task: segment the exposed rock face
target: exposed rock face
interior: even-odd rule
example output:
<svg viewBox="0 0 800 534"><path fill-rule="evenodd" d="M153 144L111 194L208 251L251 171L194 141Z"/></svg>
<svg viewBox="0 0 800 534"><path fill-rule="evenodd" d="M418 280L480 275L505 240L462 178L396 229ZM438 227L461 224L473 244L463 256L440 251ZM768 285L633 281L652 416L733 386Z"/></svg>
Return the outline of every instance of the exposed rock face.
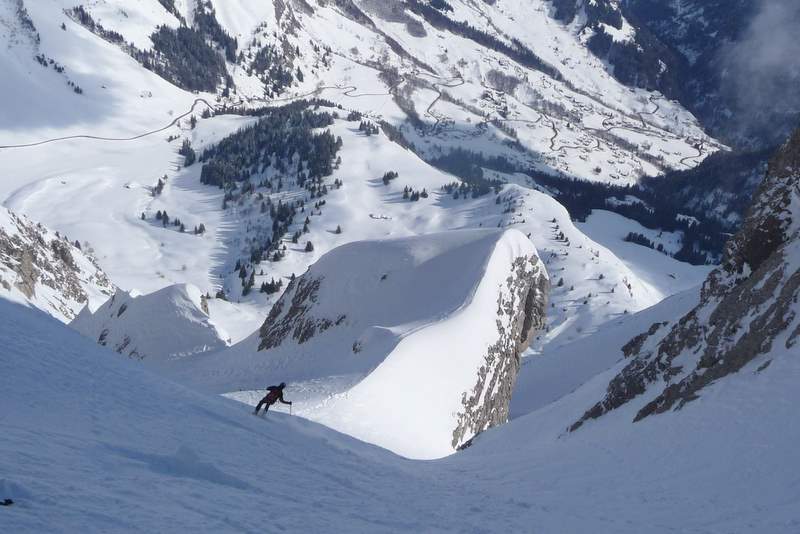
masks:
<svg viewBox="0 0 800 534"><path fill-rule="evenodd" d="M531 258L518 257L513 263L513 270L506 282L506 291L498 296L496 321L499 334L498 340L487 349L485 362L478 371L477 382L472 390L462 395L463 410L458 414L457 425L453 433L452 446L457 449L479 433L508 420L509 406L519 370L521 353L529 346L536 332L545 326L545 321L549 283L537 261Z"/></svg>
<svg viewBox="0 0 800 534"><path fill-rule="evenodd" d="M0 208L0 287L9 299L25 301L64 321L70 321L90 300L97 305L115 290L106 274L97 266L94 260L64 238L50 231L40 224L36 224L4 208Z"/></svg>
<svg viewBox="0 0 800 534"><path fill-rule="evenodd" d="M724 262L709 275L702 289L700 303L666 333L654 326L644 337L640 336L627 345L626 356L633 358L610 383L605 398L590 409L570 429L576 429L589 419L596 418L642 395L652 396L635 416L635 420L680 407L697 398L707 385L741 369L756 359L761 360L759 371L766 369L769 359L795 347L800 336L800 182L800 129L774 156L742 229L727 243ZM662 391L653 393L651 386L659 381L665 384Z"/></svg>
<svg viewBox="0 0 800 534"><path fill-rule="evenodd" d="M335 324L339 325L347 316L343 314L338 315L334 318L314 318L311 311L318 298L319 287L324 278L302 277L291 282L282 298L275 304L260 330L261 339L258 350L266 350L278 346L290 337L300 344L306 342L319 332L323 332Z"/></svg>

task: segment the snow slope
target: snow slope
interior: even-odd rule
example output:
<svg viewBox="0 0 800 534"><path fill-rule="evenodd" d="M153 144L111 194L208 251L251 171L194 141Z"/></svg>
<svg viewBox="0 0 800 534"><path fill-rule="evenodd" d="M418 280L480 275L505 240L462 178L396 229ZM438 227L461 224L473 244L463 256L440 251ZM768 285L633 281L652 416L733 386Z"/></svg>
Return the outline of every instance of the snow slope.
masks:
<svg viewBox="0 0 800 534"><path fill-rule="evenodd" d="M119 290L99 308L93 312L86 307L69 325L82 334L121 354L155 363L168 359L180 359L204 352L216 350L226 346L227 335L210 319L205 296L194 286L183 284L168 287L146 295L138 296Z"/></svg>
<svg viewBox="0 0 800 534"><path fill-rule="evenodd" d="M273 413L265 420L252 417L248 408L228 400L205 396L167 381L89 341L41 313L0 299L0 333L5 355L0 361L0 387L4 408L0 413L0 498L12 498L15 504L0 509L3 528L10 532L72 531L91 532L163 531L238 532L272 528L295 531L398 532L529 531L532 525L546 532L664 533L669 532L794 533L800 524L796 445L800 429L793 424L800 368L795 358L782 358L762 374L740 373L682 411L632 425L628 416L612 414L572 434L563 434L565 422L576 414L604 387L603 375L554 404L485 434L463 453L433 462L408 461L305 420Z"/></svg>

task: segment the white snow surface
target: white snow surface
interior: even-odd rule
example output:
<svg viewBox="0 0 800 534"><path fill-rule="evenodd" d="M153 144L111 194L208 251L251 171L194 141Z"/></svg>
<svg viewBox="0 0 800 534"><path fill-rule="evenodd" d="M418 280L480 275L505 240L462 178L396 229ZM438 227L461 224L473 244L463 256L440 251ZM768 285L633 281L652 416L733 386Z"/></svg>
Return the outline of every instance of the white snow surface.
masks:
<svg viewBox="0 0 800 534"><path fill-rule="evenodd" d="M199 289L191 285L183 284L168 287L149 294L135 297L120 289L99 308L92 312L86 307L69 325L82 334L121 354L155 363L171 359L180 359L201 353L220 349L226 346L227 336L202 309L201 300L203 296Z"/></svg>
<svg viewBox="0 0 800 534"><path fill-rule="evenodd" d="M632 409L612 413L569 435L563 431L603 390L610 374L601 375L558 401L483 435L468 450L443 460L409 461L302 419L271 412L266 419L254 418L242 404L188 390L98 346L41 313L0 299L0 336L5 350L0 362L0 427L0 497L15 501L1 510L4 532L116 532L151 531L238 532L263 530L377 532L417 531L436 532L510 531L652 533L682 532L795 533L800 525L796 446L800 430L794 421L800 365L795 357L776 358L768 369L755 375L748 368L717 385L682 410L631 425Z"/></svg>

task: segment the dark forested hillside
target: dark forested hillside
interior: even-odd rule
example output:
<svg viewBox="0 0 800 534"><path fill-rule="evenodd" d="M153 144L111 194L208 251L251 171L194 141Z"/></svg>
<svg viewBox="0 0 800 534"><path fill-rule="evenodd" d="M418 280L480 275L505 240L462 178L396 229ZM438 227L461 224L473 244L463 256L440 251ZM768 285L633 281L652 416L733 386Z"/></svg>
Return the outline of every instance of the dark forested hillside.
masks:
<svg viewBox="0 0 800 534"><path fill-rule="evenodd" d="M200 179L203 183L222 187L231 182L240 182L263 173L273 165L297 174L299 186L303 186L306 180L314 181L332 173L337 152L341 145L341 139L336 138L328 130L318 134L312 130L331 125L333 121L332 112L311 110L307 101L299 101L280 108L267 108L261 111L261 119L253 125L238 131L205 151L199 159L204 163Z"/></svg>

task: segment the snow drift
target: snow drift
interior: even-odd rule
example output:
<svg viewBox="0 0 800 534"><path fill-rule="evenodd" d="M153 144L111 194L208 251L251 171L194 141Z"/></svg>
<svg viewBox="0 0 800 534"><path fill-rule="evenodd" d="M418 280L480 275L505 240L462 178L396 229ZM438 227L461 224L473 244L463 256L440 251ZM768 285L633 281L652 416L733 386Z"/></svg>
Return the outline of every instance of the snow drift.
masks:
<svg viewBox="0 0 800 534"><path fill-rule="evenodd" d="M100 344L132 358L145 359L149 362L176 359L225 347L227 337L210 319L205 297L197 287L187 284L169 286L150 294L135 297L121 289L93 313L87 307L70 323L71 327Z"/></svg>
<svg viewBox="0 0 800 534"><path fill-rule="evenodd" d="M96 307L115 289L106 275L91 258L64 237L5 208L0 206L0 296L36 307L63 321L70 321L83 306Z"/></svg>

